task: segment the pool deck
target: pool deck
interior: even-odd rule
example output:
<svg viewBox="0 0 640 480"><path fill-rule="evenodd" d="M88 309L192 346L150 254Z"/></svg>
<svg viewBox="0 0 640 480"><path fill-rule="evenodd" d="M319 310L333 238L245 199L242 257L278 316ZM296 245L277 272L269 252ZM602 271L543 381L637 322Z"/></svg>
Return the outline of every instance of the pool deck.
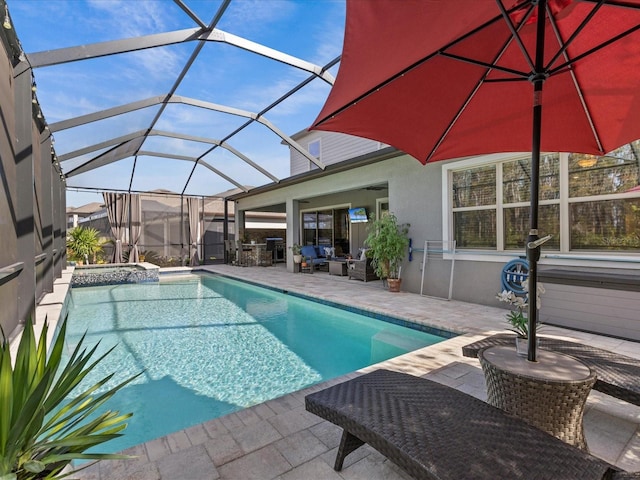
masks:
<svg viewBox="0 0 640 480"><path fill-rule="evenodd" d="M100 462L74 474L70 478L93 480L271 480L343 479L390 480L411 478L394 464L367 445L347 457L343 471L335 472L332 467L341 433L337 427L305 411L303 398L306 394L380 366L436 380L482 399L486 399L484 379L478 360L462 357L461 347L493 333L504 331L506 310L462 302L442 300L403 292L390 294L379 281L365 283L323 273L310 275L289 273L281 266L244 268L217 264L202 269L281 289L410 320L461 334L457 337L339 378L166 436L129 449L125 453L137 456L134 460ZM627 471L640 471L640 408L595 391L588 398L584 421L586 437L591 453ZM640 359L639 343L547 326L542 334L582 342ZM48 308L55 310L61 308L59 291L46 297L36 316L41 323ZM70 275L66 273L57 283L60 289L69 281ZM177 269L183 275L189 269Z"/></svg>

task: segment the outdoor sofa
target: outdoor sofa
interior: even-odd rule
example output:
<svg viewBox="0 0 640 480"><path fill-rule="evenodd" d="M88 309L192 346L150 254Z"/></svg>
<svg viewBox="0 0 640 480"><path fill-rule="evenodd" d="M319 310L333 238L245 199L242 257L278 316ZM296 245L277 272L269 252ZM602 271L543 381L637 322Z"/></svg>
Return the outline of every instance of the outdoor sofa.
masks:
<svg viewBox="0 0 640 480"><path fill-rule="evenodd" d="M640 473L621 472L615 467L530 425L524 421L463 392L433 381L402 373L385 370L378 370L308 395L304 398L307 410L343 428L343 432L335 463L335 470L340 471L347 455L366 443L370 445L417 479L446 480L472 479L476 480L517 479L609 480L640 479Z"/></svg>
<svg viewBox="0 0 640 480"><path fill-rule="evenodd" d="M328 266L326 257L321 252L321 247L317 246L310 245L306 245L301 248L301 255L306 258L309 263L311 263L314 268L319 269L322 267Z"/></svg>

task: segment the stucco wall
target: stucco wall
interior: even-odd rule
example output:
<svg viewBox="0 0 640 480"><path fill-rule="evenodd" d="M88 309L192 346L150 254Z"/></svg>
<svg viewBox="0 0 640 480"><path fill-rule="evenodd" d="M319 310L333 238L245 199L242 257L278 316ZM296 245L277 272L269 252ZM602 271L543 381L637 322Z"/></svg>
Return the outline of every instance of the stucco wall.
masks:
<svg viewBox="0 0 640 480"><path fill-rule="evenodd" d="M293 206L287 213L288 220L287 245L298 240L298 222L291 219L292 215L298 217L301 210L348 204L367 207L371 211L375 211L376 198L388 197L391 210L402 223L411 223L410 234L415 248L421 248L425 240L442 240L442 162L424 166L411 157L404 155L366 166L249 197L238 201L238 209L245 210L286 203ZM488 261L466 261L456 260L453 287L453 298L476 303L498 306L495 295L500 289L500 273L504 263ZM424 295L443 297L448 295L450 268L450 260L431 260L425 273ZM405 259L402 270L403 290L419 294L421 282L422 252L415 251L411 262ZM363 242L367 232L352 231L352 245ZM388 192L363 190L367 186L388 183ZM293 212L296 201L304 201L297 204L297 210Z"/></svg>

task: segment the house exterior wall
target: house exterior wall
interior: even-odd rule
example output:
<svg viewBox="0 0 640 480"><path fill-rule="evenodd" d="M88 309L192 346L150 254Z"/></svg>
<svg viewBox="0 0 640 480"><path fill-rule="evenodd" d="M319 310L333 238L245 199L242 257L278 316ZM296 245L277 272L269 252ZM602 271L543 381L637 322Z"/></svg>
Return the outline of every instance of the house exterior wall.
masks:
<svg viewBox="0 0 640 480"><path fill-rule="evenodd" d="M369 212L375 212L377 198L388 197L390 209L402 223L409 223L414 247L418 248L427 240L442 240L442 162L424 166L408 155L400 155L391 159L297 184L269 191L238 200L236 206L238 210L252 210L270 205L287 204L287 246L300 241L300 211L319 209L323 207L349 205L355 207L365 206ZM496 306L495 294L500 290L500 274L503 263L455 260L453 299ZM451 260L431 261L425 271L423 294L440 297L447 297ZM422 252L414 251L412 261L405 260L402 267L403 291L419 293L421 284ZM366 224L352 224L351 243L352 251L357 251L366 237ZM388 191L375 191L364 190L367 186L388 183ZM288 269L293 270L291 253L288 249Z"/></svg>
<svg viewBox="0 0 640 480"><path fill-rule="evenodd" d="M402 223L409 223L414 248L412 261L405 259L402 266L402 290L415 293L421 293L447 299L451 269L451 255L445 255L440 258L430 258L425 268L423 281L422 263L424 256L423 248L425 240L445 242L453 238L450 207L451 189L449 177L451 171L471 165L504 161L513 155L497 154L475 158L422 165L410 156L399 153L396 157L256 194L238 201L237 208L242 210L287 204L287 245L300 242L300 211L339 206L365 207L369 212L375 212L377 198L388 198L389 207ZM452 299L508 309L508 305L498 302L495 295L502 290L502 270L507 263L516 258L524 258L524 250L471 249L457 248L455 256ZM542 297L542 319L547 322L627 338L637 338L637 322L629 317L609 318L606 312L598 312L595 318L588 320L567 316L562 300L558 297L556 285L549 285L549 295ZM584 269L595 272L614 267L620 272L637 274L640 267L639 258L631 252L620 252L609 255L576 251L561 254L550 249L543 253L539 265L541 273L544 269ZM321 137L321 159L326 163L354 158L355 152L373 152L378 145L374 142L320 132L310 132L296 141L306 146L311 141ZM352 251L357 251L366 237L366 224L352 224L351 241ZM612 299L624 297L626 302L638 302L638 293L629 294L610 290L598 295ZM572 298L577 299L573 312L584 312L584 308L577 308L586 293L579 286ZM377 191L365 190L366 186L386 184L389 190ZM302 167L296 165L298 153L291 152L292 172ZM288 269L293 270L291 254L288 250ZM345 148L341 154L332 151L329 147ZM350 140L357 145L347 149Z"/></svg>
<svg viewBox="0 0 640 480"><path fill-rule="evenodd" d="M326 165L333 164L375 151L388 146L379 142L339 133L313 131L292 136L300 145L308 151L309 144L320 139L320 160ZM290 172L291 176L303 173L318 168L318 167L297 151L291 148L291 153Z"/></svg>

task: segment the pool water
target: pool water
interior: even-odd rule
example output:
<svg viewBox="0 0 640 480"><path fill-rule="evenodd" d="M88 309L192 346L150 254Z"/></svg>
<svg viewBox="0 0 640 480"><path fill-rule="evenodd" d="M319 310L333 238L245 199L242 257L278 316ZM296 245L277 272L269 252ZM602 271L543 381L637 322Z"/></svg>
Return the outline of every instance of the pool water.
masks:
<svg viewBox="0 0 640 480"><path fill-rule="evenodd" d="M130 284L72 289L67 331L68 354L86 331L86 345L100 344L98 353L118 345L82 384L86 388L110 373L117 371L113 384L141 371L143 375L115 395L105 408L134 413L123 436L94 450L115 452L344 374L407 352L439 342L445 338L282 293L214 275L203 274L164 279L156 284Z"/></svg>

